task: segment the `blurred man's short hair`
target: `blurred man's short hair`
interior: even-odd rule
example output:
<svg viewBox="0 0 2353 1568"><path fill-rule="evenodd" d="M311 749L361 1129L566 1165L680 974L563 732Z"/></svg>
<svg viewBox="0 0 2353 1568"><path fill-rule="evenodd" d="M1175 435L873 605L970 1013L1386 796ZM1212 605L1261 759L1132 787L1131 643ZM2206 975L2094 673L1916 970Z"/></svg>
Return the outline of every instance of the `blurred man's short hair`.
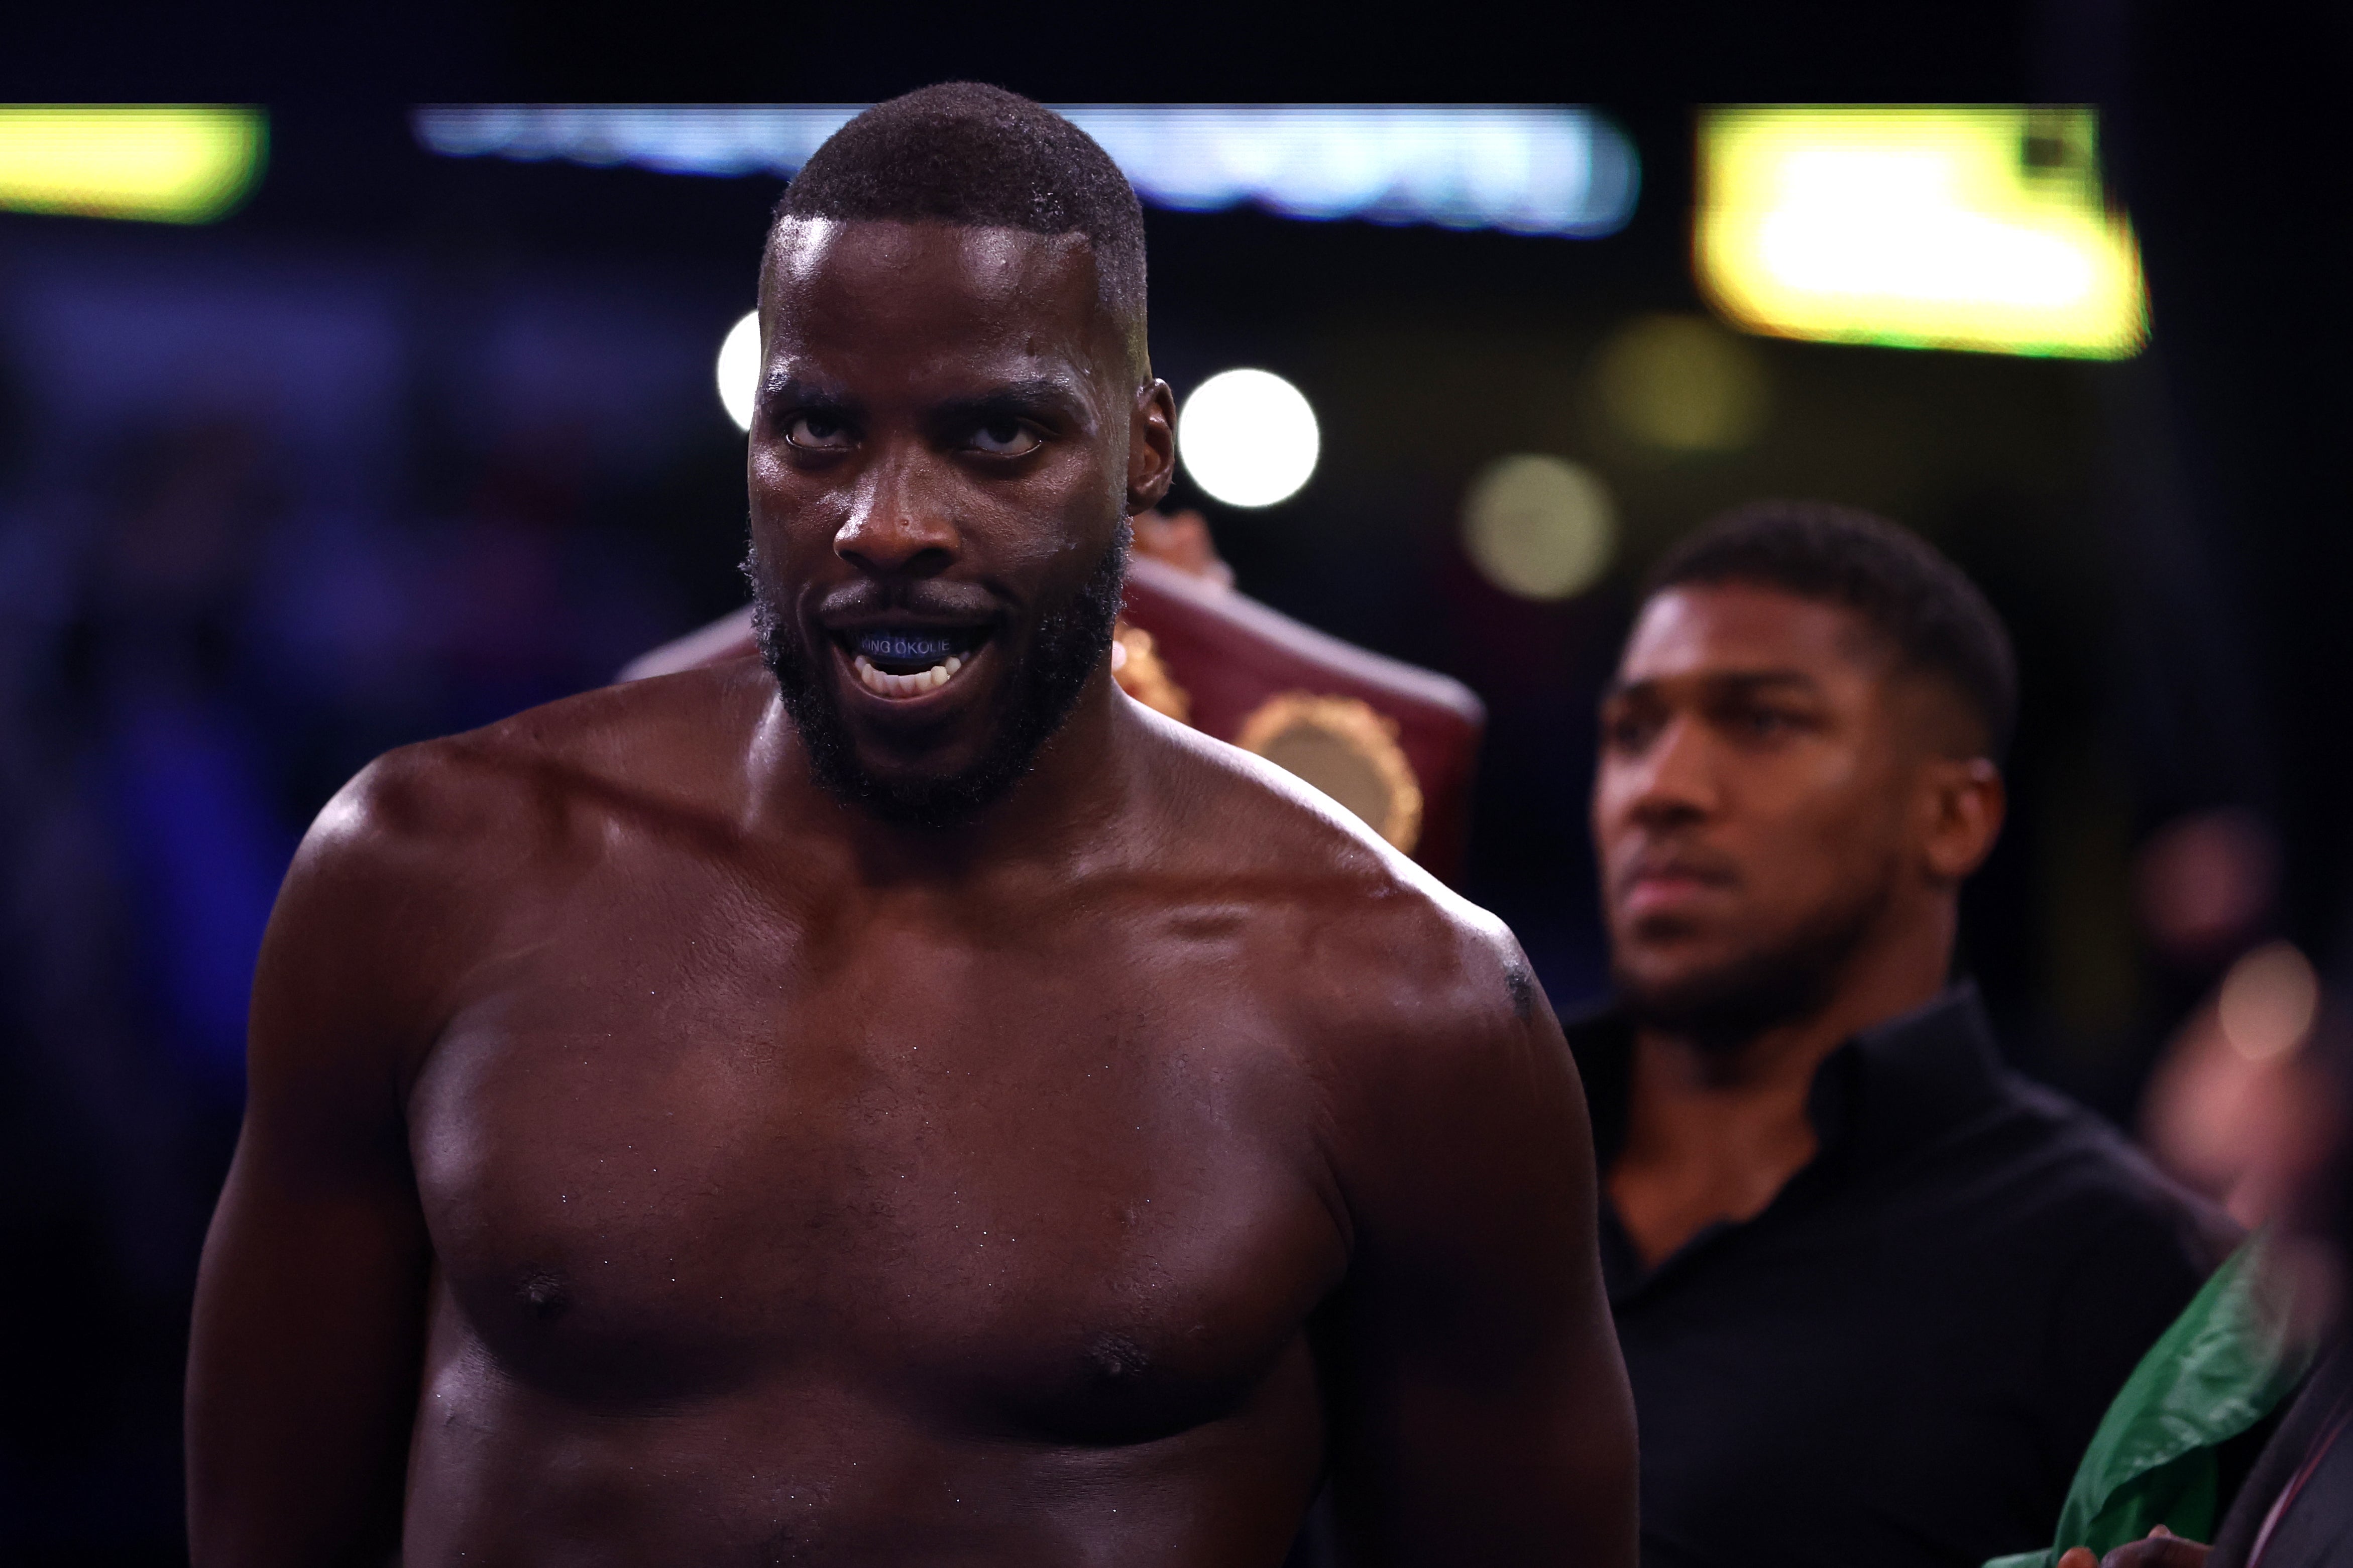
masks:
<svg viewBox="0 0 2353 1568"><path fill-rule="evenodd" d="M1822 502L1778 500L1746 504L1717 516L1672 550L1653 570L1644 597L1679 586L1744 583L1849 608L1889 646L1902 667L1947 685L1980 728L1984 752L1998 762L2005 754L2016 723L2017 679L2011 644L2000 618L1975 584L1954 563L1915 534L1873 513Z"/></svg>

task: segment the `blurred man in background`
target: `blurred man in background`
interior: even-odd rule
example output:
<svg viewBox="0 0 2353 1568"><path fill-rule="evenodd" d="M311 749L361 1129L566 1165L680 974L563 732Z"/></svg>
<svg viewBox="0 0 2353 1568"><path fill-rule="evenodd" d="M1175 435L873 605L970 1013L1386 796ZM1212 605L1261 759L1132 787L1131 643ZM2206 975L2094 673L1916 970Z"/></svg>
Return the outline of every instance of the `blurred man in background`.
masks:
<svg viewBox="0 0 2353 1568"><path fill-rule="evenodd" d="M1145 356L1144 237L1134 194L1099 147L1059 117L997 89L953 86L870 110L821 148L786 194L763 269L763 384L749 450L753 580L765 658L615 687L383 759L327 808L288 878L256 979L248 1120L203 1267L190 1373L191 1521L198 1563L1279 1563L1327 1466L1352 1552L1369 1563L1631 1564L1631 1414L1598 1277L1588 1136L1571 1059L1510 935L1284 775L1123 698L1109 673L1130 517L1163 498L1173 468L1173 397Z"/></svg>
<svg viewBox="0 0 2353 1568"><path fill-rule="evenodd" d="M2013 719L2015 681L2008 639L1995 614L1960 572L1915 538L1875 518L1823 506L1784 503L1743 510L1700 531L1661 565L1605 701L1594 809L1617 1009L1570 1032L1589 1091L1604 1180L1603 1263L1640 1414L1646 1563L1967 1564L2047 1542L2076 1461L2116 1390L2224 1250L2228 1226L2172 1189L2095 1118L2004 1071L1972 986L1952 983L1958 890L1994 845L2005 807L1999 761Z"/></svg>
<svg viewBox="0 0 2353 1568"><path fill-rule="evenodd" d="M2222 1492L2211 1545L2177 1531L2178 1517L2101 1556L2079 1544L2060 1554L2056 1568L2331 1568L2353 1559L2353 1346L2347 1328L2353 1301L2353 1023L2341 980L2336 998L2304 1037L2248 1065L2248 1079L2209 1110L2208 1149L2227 1155L2242 1174L2233 1197L2264 1226L2254 1248L2259 1314L2243 1331L2284 1352L2292 1344L2314 1346L2310 1370L2274 1420L2235 1493ZM2222 1367L2230 1350L2211 1331L2158 1350L2187 1402L2168 1401L2162 1411L2166 1441L2137 1444L2132 1461L2150 1468L2181 1453L2181 1415L2247 1392Z"/></svg>

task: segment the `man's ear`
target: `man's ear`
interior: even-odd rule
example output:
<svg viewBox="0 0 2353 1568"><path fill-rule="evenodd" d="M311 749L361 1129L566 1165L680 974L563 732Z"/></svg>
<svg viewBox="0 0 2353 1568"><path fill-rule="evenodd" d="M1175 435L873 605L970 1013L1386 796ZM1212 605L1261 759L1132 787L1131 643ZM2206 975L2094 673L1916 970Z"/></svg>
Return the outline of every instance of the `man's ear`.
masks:
<svg viewBox="0 0 2353 1568"><path fill-rule="evenodd" d="M1925 870L1935 881L1955 885L1974 872L1990 852L1998 837L2006 811L2006 789L1999 768L1989 758L1933 758L1921 764L1923 831L1920 848Z"/></svg>
<svg viewBox="0 0 2353 1568"><path fill-rule="evenodd" d="M1152 509L1165 497L1173 479L1176 458L1175 429L1176 412L1173 392L1166 382L1155 379L1137 388L1131 418L1125 503L1131 515Z"/></svg>

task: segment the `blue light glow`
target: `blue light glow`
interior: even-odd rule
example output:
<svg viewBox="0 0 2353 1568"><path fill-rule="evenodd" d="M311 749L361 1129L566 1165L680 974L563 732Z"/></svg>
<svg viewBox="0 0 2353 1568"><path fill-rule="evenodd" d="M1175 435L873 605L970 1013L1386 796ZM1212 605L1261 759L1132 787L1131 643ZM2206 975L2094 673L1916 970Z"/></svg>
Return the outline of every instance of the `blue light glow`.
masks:
<svg viewBox="0 0 2353 1568"><path fill-rule="evenodd" d="M1091 105L1060 109L1097 140L1121 166L1148 204L1198 212L1252 204L1288 216L1500 229L1514 233L1595 237L1617 231L1631 216L1639 188L1638 157L1624 132L1600 114L1576 107L1363 105L1351 106ZM860 106L600 106L468 105L420 108L413 119L419 142L442 155L544 159L707 175L792 174Z"/></svg>

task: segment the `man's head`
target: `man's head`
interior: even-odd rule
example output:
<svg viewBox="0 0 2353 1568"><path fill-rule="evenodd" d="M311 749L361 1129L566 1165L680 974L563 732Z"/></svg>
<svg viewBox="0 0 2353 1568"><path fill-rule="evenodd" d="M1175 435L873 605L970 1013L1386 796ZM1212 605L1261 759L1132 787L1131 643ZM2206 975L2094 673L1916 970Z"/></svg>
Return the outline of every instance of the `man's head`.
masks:
<svg viewBox="0 0 2353 1568"><path fill-rule="evenodd" d="M954 83L911 94L860 114L816 153L780 202L762 269L763 369L748 456L755 626L819 783L889 818L941 826L985 806L1018 781L1103 669L1119 601L1131 514L1159 500L1173 470L1173 398L1151 375L1145 349L1142 215L1128 183L1097 145L1060 116L999 89Z"/></svg>
<svg viewBox="0 0 2353 1568"><path fill-rule="evenodd" d="M1959 571L1918 538L1871 515L1814 503L1769 503L1737 510L1705 527L1660 563L1604 705L1593 817L1618 992L1634 1017L1726 1048L1825 1006L1867 946L1894 940L1939 942L1947 960L1957 887L1990 850L2004 807L1998 765L2014 719L2015 677L2008 638L1990 605Z"/></svg>

